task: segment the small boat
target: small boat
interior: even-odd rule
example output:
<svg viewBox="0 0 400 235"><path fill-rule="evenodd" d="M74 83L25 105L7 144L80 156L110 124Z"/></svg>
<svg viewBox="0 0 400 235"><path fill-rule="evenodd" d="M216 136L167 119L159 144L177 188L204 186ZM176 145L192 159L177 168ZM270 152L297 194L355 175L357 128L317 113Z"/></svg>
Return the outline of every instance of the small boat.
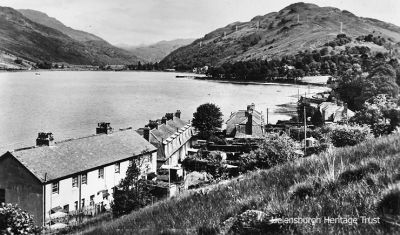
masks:
<svg viewBox="0 0 400 235"><path fill-rule="evenodd" d="M40 73L36 72L35 74L36 76L40 76Z"/></svg>

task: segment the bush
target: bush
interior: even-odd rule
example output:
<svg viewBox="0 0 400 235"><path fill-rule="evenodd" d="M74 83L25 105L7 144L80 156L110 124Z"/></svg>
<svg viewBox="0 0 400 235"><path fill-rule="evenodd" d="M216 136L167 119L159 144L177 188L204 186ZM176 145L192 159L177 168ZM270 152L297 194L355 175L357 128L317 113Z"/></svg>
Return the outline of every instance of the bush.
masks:
<svg viewBox="0 0 400 235"><path fill-rule="evenodd" d="M332 143L335 147L353 146L364 141L369 138L371 138L370 128L366 126L352 125L333 125L331 126L330 127L331 131L329 136Z"/></svg>
<svg viewBox="0 0 400 235"><path fill-rule="evenodd" d="M314 184L311 182L308 181L304 182L298 183L294 185L289 189L289 193L291 194L291 198L298 198L301 200L305 199L314 195L314 190L315 192Z"/></svg>
<svg viewBox="0 0 400 235"><path fill-rule="evenodd" d="M387 220L392 221L396 223L400 223L400 187L398 186L386 191L377 206L377 211L381 218L385 220Z"/></svg>
<svg viewBox="0 0 400 235"><path fill-rule="evenodd" d="M369 162L369 163L360 167L353 169L347 170L343 172L339 175L338 181L342 184L349 184L347 183L358 181L364 178L367 174L371 173L375 173L379 171L381 169L379 165L375 162Z"/></svg>
<svg viewBox="0 0 400 235"><path fill-rule="evenodd" d="M221 138L217 136L213 135L208 138L208 142L213 142L214 144L221 145L227 145L227 144L224 138Z"/></svg>
<svg viewBox="0 0 400 235"><path fill-rule="evenodd" d="M33 216L26 212L20 209L17 205L7 204L2 203L0 207L0 233L3 234L39 234L41 230L39 227L35 226L33 220Z"/></svg>
<svg viewBox="0 0 400 235"><path fill-rule="evenodd" d="M202 171L206 172L210 174L215 178L218 178L224 175L227 171L223 164L222 163L222 158L218 153L212 152L201 152L195 157L188 157L183 160L182 163L183 168L187 171L191 172L195 171L202 172Z"/></svg>
<svg viewBox="0 0 400 235"><path fill-rule="evenodd" d="M281 135L274 133L268 135L263 139L259 145L259 149L252 151L248 154L243 154L241 161L241 171L252 170L255 168L269 168L279 164L286 163L284 162L295 160L299 156L295 153L296 147L296 143L290 137L285 134Z"/></svg>

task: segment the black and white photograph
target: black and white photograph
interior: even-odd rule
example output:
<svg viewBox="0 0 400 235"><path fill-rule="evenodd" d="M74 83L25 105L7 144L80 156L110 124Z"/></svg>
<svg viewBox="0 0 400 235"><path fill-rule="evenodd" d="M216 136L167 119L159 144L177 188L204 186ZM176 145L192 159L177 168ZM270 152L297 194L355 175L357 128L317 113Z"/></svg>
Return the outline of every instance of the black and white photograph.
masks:
<svg viewBox="0 0 400 235"><path fill-rule="evenodd" d="M400 0L311 0L304 2L291 0L0 0L0 235L39 234L107 235L154 234L167 235L334 234L400 234Z"/></svg>

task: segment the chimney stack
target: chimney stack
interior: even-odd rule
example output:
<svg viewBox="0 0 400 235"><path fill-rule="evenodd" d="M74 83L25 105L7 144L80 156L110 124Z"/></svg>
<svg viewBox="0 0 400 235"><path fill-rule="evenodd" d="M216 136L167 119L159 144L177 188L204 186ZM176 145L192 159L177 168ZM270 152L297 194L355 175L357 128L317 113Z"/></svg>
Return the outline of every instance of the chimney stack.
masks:
<svg viewBox="0 0 400 235"><path fill-rule="evenodd" d="M172 113L166 113L165 116L167 119L168 120L172 120L174 116L174 114Z"/></svg>
<svg viewBox="0 0 400 235"><path fill-rule="evenodd" d="M149 141L150 133L150 128L146 126L145 128L144 126L143 133L143 137L148 141Z"/></svg>
<svg viewBox="0 0 400 235"><path fill-rule="evenodd" d="M181 111L179 110L178 109L175 113L175 117L180 118L181 118Z"/></svg>
<svg viewBox="0 0 400 235"><path fill-rule="evenodd" d="M96 129L96 134L111 134L113 132L113 128L110 125L110 123L103 122L99 122L101 123L98 123L98 127Z"/></svg>
<svg viewBox="0 0 400 235"><path fill-rule="evenodd" d="M248 119L246 123L245 130L246 135L252 135L252 112L249 112L247 116Z"/></svg>
<svg viewBox="0 0 400 235"><path fill-rule="evenodd" d="M167 118L166 117L162 117L161 122L162 124L166 124L167 120Z"/></svg>
<svg viewBox="0 0 400 235"><path fill-rule="evenodd" d="M49 132L47 133L43 132L39 132L41 133L38 133L38 136L36 140L36 145L39 146L54 146L54 141L53 134Z"/></svg>
<svg viewBox="0 0 400 235"><path fill-rule="evenodd" d="M255 104L253 103L247 106L247 113L248 113L252 114L255 108Z"/></svg>
<svg viewBox="0 0 400 235"><path fill-rule="evenodd" d="M148 127L152 130L153 129L158 129L158 124L159 124L157 120L149 120L149 123L145 126Z"/></svg>

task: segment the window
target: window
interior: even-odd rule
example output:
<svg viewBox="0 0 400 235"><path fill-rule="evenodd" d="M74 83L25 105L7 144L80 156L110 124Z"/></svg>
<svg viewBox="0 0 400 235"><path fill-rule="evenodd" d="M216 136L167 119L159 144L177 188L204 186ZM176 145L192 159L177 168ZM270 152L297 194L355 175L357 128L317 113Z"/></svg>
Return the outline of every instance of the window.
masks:
<svg viewBox="0 0 400 235"><path fill-rule="evenodd" d="M0 204L3 203L5 203L5 189L0 189Z"/></svg>
<svg viewBox="0 0 400 235"><path fill-rule="evenodd" d="M108 196L109 196L108 190L105 190L103 193L103 200L108 200Z"/></svg>
<svg viewBox="0 0 400 235"><path fill-rule="evenodd" d="M120 163L116 163L115 166L115 173L120 173Z"/></svg>
<svg viewBox="0 0 400 235"><path fill-rule="evenodd" d="M127 166L131 167L133 164L133 160L131 160L133 159L129 160L129 165Z"/></svg>
<svg viewBox="0 0 400 235"><path fill-rule="evenodd" d="M78 176L76 176L72 178L72 187L78 187Z"/></svg>
<svg viewBox="0 0 400 235"><path fill-rule="evenodd" d="M98 178L104 178L104 168L100 168L98 172Z"/></svg>
<svg viewBox="0 0 400 235"><path fill-rule="evenodd" d="M94 199L95 195L91 195L90 198L90 205L93 206L94 204Z"/></svg>
<svg viewBox="0 0 400 235"><path fill-rule="evenodd" d="M68 205L64 205L63 209L65 213L68 213L69 211L69 205L67 204Z"/></svg>
<svg viewBox="0 0 400 235"><path fill-rule="evenodd" d="M59 192L59 182L54 182L56 183L52 183L52 193L54 194L58 194Z"/></svg>
<svg viewBox="0 0 400 235"><path fill-rule="evenodd" d="M83 174L82 174L81 178L82 176L82 184L87 184L87 173Z"/></svg>

